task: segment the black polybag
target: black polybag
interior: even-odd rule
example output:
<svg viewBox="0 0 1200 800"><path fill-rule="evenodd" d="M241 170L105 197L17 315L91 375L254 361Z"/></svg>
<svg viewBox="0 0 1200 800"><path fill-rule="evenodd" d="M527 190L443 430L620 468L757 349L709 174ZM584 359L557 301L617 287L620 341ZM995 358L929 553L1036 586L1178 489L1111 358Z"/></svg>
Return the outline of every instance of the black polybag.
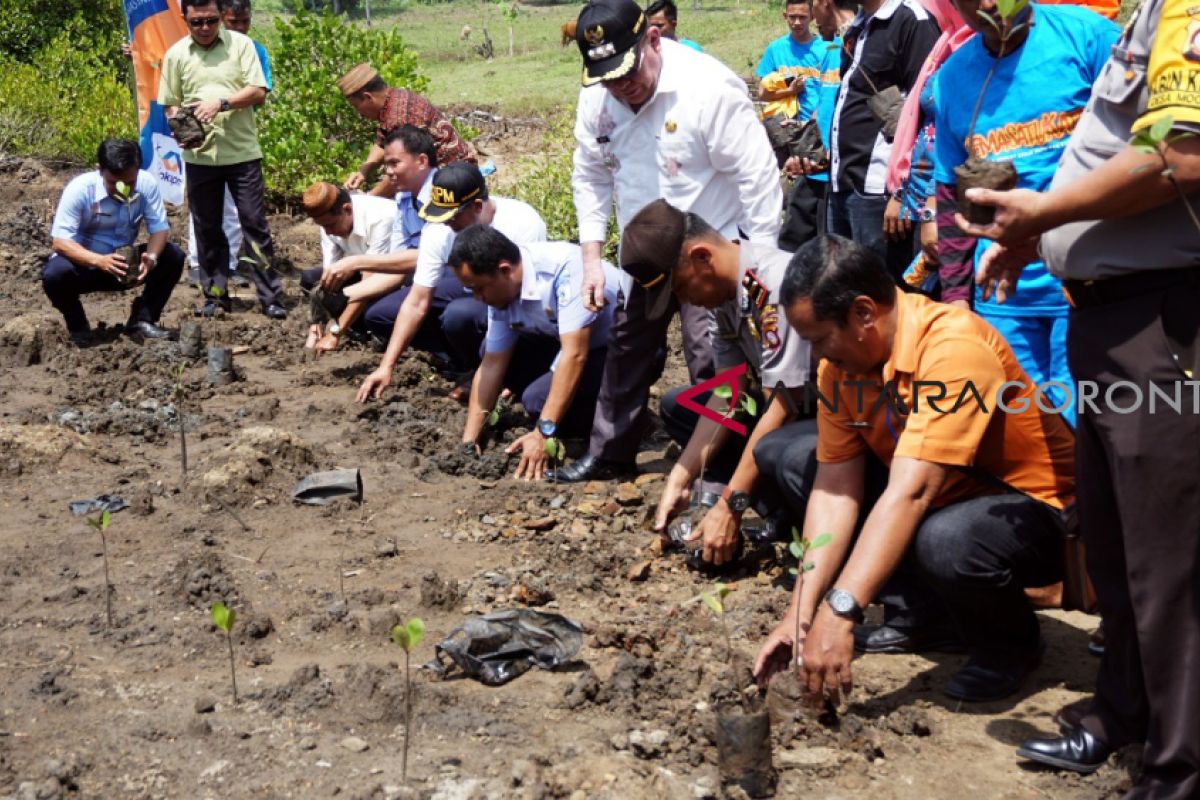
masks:
<svg viewBox="0 0 1200 800"><path fill-rule="evenodd" d="M582 630L578 624L560 615L540 612L528 609L502 611L471 618L451 632L435 649L435 660L425 666L444 678L451 666L457 666L466 676L474 678L489 686L499 686L526 672L532 666L551 670L571 661L582 645ZM450 663L445 663L443 657L448 658Z"/></svg>
<svg viewBox="0 0 1200 800"><path fill-rule="evenodd" d="M115 513L129 507L128 503L118 495L102 494L94 498L69 502L69 510L73 515L80 516L97 511L107 511Z"/></svg>

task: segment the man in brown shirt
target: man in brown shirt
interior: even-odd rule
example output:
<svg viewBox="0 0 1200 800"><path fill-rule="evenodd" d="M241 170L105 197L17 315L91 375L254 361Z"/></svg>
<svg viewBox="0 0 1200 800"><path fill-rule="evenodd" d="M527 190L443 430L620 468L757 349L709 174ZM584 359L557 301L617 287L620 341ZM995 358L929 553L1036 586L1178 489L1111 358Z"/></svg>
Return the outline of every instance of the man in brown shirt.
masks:
<svg viewBox="0 0 1200 800"><path fill-rule="evenodd" d="M441 167L460 160L475 164L477 160L469 145L461 138L447 117L423 96L407 89L390 87L370 64L362 63L353 68L337 82L338 88L359 114L378 123L376 140L368 156L358 171L349 176L343 185L349 190L357 189L372 176L382 162L384 154L382 143L389 133L407 124L427 130L433 138L437 149L438 163ZM393 197L396 191L386 176L371 190L371 194Z"/></svg>

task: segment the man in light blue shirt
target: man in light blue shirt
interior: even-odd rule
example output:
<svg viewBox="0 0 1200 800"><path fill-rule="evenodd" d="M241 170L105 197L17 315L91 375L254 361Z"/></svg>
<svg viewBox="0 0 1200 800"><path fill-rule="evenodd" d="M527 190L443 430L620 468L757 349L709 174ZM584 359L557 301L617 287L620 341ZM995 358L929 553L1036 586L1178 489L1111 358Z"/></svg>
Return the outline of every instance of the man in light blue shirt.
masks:
<svg viewBox="0 0 1200 800"><path fill-rule="evenodd" d="M52 304L62 313L73 343L83 348L92 341L91 329L80 300L82 294L99 291L121 291L144 282L145 290L133 303L126 331L148 338L170 338L171 332L156 324L182 271L185 256L178 247L167 242L169 226L155 177L139 168L141 156L138 144L130 139L107 139L98 147L98 170L78 176L65 187L58 206L51 231L54 252L42 272L43 287ZM150 240L130 252L144 223Z"/></svg>
<svg viewBox="0 0 1200 800"><path fill-rule="evenodd" d="M604 262L606 302L599 312L587 310L582 297L583 268L580 246L563 242L530 243L520 247L492 226L475 225L458 234L448 260L458 280L488 307L488 324L484 344L484 356L473 382L463 442L473 449L503 387L520 397L527 413L539 419L534 430L512 443L506 452L521 452L516 478L540 480L549 466L546 441L558 436L586 436L590 431L604 366L620 274L611 263Z"/></svg>
<svg viewBox="0 0 1200 800"><path fill-rule="evenodd" d="M679 38L677 34L678 14L678 8L673 0L655 0L644 10L648 27L657 28L664 38L674 40L698 52L704 52L702 46L696 42L685 38Z"/></svg>

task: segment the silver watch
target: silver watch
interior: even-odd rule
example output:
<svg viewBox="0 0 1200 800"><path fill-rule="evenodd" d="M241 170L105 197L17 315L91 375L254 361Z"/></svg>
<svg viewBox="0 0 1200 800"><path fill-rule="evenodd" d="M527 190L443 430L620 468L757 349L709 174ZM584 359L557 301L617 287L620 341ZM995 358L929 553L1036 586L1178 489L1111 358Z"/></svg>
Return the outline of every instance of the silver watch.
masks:
<svg viewBox="0 0 1200 800"><path fill-rule="evenodd" d="M341 333L342 327L338 321L334 320L329 323L327 327L327 332L335 336L339 335Z"/></svg>
<svg viewBox="0 0 1200 800"><path fill-rule="evenodd" d="M861 607L855 598L850 592L837 588L833 588L826 594L825 599L831 610L837 615L857 623L862 623L864 614Z"/></svg>

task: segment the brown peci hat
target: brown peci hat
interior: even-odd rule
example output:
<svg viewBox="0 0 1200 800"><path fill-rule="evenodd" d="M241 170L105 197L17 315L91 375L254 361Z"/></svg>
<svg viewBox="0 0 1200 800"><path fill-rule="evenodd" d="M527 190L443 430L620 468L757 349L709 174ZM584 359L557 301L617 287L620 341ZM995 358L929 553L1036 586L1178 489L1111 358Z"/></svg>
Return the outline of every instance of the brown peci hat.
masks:
<svg viewBox="0 0 1200 800"><path fill-rule="evenodd" d="M357 93L374 80L379 77L379 73L368 63L363 62L357 65L350 70L337 81L337 87L343 95L348 97Z"/></svg>
<svg viewBox="0 0 1200 800"><path fill-rule="evenodd" d="M316 182L308 187L305 191L302 198L302 205L306 213L313 218L319 217L330 212L338 205L339 193L338 187L328 182Z"/></svg>
<svg viewBox="0 0 1200 800"><path fill-rule="evenodd" d="M646 293L646 317L652 320L660 318L669 308L672 295L672 271L679 262L684 243L686 227L686 214L662 199L657 199L644 207L625 225L619 249L619 264Z"/></svg>

